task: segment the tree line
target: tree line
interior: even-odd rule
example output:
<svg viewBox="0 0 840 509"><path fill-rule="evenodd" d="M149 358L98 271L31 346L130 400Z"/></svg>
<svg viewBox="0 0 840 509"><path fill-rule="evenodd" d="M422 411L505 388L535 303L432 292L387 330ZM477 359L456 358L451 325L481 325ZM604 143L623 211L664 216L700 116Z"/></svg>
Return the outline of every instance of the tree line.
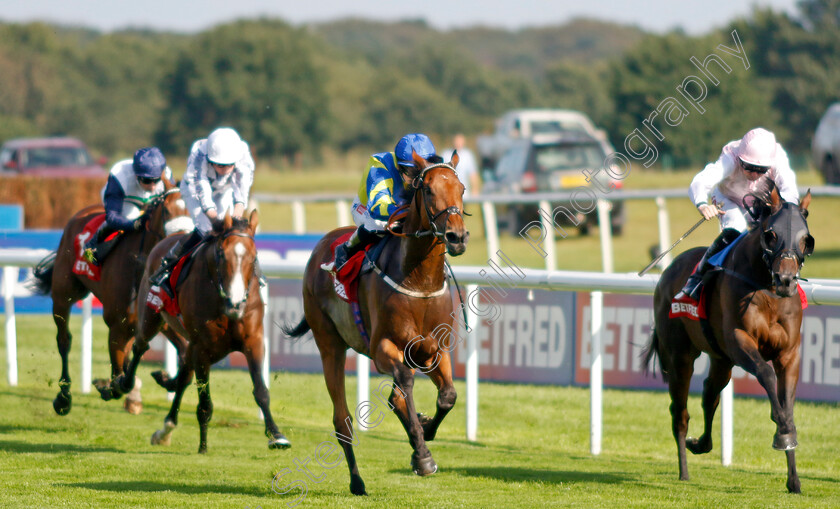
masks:
<svg viewBox="0 0 840 509"><path fill-rule="evenodd" d="M0 25L0 140L29 135L67 134L79 137L100 153L123 156L152 143L177 156L187 153L190 143L218 125L234 125L260 156L295 165L303 157L318 157L324 150L381 149L390 147L401 133L421 130L444 138L456 132L475 134L492 129L494 119L507 109L526 107L570 108L584 111L607 130L617 147L687 75L699 72L689 59L705 57L737 30L750 63L749 68L721 74L719 86L709 88L704 106L707 111L670 130L659 145L660 153L675 165L696 165L715 157L722 144L759 124L775 131L788 150L806 154L818 120L829 104L837 100L840 52L840 0L804 0L793 15L762 8L700 37L677 31L661 34L646 33L637 28L590 20L576 20L562 26L510 31L478 27L439 32L421 20L384 23L353 19L295 27L279 19L240 20L193 35L130 29L109 33L37 23Z"/></svg>

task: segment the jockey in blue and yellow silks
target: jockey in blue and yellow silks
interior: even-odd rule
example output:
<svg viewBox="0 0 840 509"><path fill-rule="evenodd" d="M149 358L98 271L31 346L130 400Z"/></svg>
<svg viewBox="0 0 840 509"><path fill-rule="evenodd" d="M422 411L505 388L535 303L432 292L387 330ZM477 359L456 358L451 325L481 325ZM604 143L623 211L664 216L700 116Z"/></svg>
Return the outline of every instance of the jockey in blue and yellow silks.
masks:
<svg viewBox="0 0 840 509"><path fill-rule="evenodd" d="M326 271L338 271L351 256L366 246L375 242L384 235L388 219L398 207L410 201L409 184L403 177L405 170L415 167L412 158L412 150L428 161L436 162L439 158L432 142L426 134L416 133L403 136L396 146L394 152L385 152L373 154L370 159L369 166L362 179L352 209L352 214L354 221L358 227L349 240L336 248L335 261L321 266Z"/></svg>

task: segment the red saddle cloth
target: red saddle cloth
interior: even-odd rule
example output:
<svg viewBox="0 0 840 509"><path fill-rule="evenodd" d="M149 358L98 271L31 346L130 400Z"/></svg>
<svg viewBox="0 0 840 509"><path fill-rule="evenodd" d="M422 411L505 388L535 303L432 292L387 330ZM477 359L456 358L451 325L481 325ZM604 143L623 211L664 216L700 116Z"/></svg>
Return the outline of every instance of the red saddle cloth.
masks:
<svg viewBox="0 0 840 509"><path fill-rule="evenodd" d="M356 303L358 300L358 279L364 260L365 252L373 246L367 245L365 249L356 253L348 259L347 263L343 266L339 272L331 272L336 292L341 299L349 303ZM345 242L351 237L352 231L339 237L331 244L330 249L333 254L331 261L334 261L335 248L340 244Z"/></svg>
<svg viewBox="0 0 840 509"><path fill-rule="evenodd" d="M76 259L72 268L72 272L76 274L85 276L94 281L99 281L101 277L101 267L94 264L90 263L84 259L85 245L96 233L99 228L105 221L105 213L101 213L93 217L85 226L81 232L77 234L74 240L74 246L76 249Z"/></svg>
<svg viewBox="0 0 840 509"><path fill-rule="evenodd" d="M669 312L669 318L677 318L682 317L694 320L707 319L706 306L706 288L705 286L701 288L699 303L687 296L680 299L673 298ZM803 310L808 307L807 296L801 287L797 282L797 290L799 295Z"/></svg>
<svg viewBox="0 0 840 509"><path fill-rule="evenodd" d="M170 297L168 293L162 288L158 286L152 286L146 300L146 305L158 314L162 309L172 316L176 316L180 315L181 311L177 301L177 292L176 288L177 282L186 262L195 250L190 251L177 262L168 279L168 283L172 289L173 297Z"/></svg>

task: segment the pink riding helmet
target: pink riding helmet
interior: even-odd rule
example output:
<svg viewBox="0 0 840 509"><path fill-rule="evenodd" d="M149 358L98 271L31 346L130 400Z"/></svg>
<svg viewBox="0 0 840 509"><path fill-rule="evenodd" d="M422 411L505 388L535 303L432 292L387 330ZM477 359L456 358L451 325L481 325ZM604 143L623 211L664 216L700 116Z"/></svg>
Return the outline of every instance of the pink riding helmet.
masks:
<svg viewBox="0 0 840 509"><path fill-rule="evenodd" d="M756 128L749 131L744 135L738 148L738 157L745 163L756 166L772 167L775 165L776 147L777 143L773 133L763 128Z"/></svg>

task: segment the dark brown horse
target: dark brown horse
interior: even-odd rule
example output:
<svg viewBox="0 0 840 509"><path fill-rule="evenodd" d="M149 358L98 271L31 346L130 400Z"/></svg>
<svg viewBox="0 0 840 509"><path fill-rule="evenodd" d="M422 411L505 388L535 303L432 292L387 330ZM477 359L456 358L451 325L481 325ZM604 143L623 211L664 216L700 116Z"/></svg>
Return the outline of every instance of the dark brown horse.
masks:
<svg viewBox="0 0 840 509"><path fill-rule="evenodd" d="M365 328L371 343L366 344L355 324L350 305L337 296L330 275L319 267L333 258L330 247L338 237L353 230L345 227L330 232L316 246L305 270L303 290L305 317L296 327L284 329L289 336L300 337L311 328L321 355L326 383L334 407L333 424L350 471L350 491L357 495L367 494L353 454L353 426L345 395L345 358L348 347L371 358L379 372L393 377L395 383L389 399L389 406L397 415L405 429L414 452L411 461L413 471L420 476L433 474L438 469L425 442L434 439L438 426L454 405L457 396L453 386L449 353L454 345L446 330L452 331L453 309L451 297L445 291L444 254L459 255L465 251L468 235L463 220L463 187L454 171L459 159L456 153L448 164L431 164L414 153L415 173L409 176L413 187L413 196L403 223L403 234L398 240L386 242L378 262L382 275L372 272L360 276L358 295ZM437 408L433 419L418 416L413 399L414 371L413 367L420 369L430 377L438 389Z"/></svg>
<svg viewBox="0 0 840 509"><path fill-rule="evenodd" d="M164 178L165 190L162 195L149 201L143 211L150 216L143 231L126 232L102 263L100 281L94 281L83 275L77 275L72 270L77 258L76 237L93 217L104 212L103 205L90 206L78 212L66 225L57 252L43 260L35 272L33 291L43 295L50 294L53 301L53 317L58 330L57 335L58 349L62 359L62 373L59 381L60 391L52 404L59 415L65 415L70 412L72 404L68 358L72 338L68 325L72 305L92 292L103 304L103 318L109 329L108 341L112 371L110 380L122 374L127 355L132 344L137 319L133 305L147 256L153 246L166 236L192 224L178 188ZM109 380L96 380L95 384L106 401L115 396L109 388ZM139 413L142 408L137 392L135 398L126 398L126 409L132 413ZM181 353L184 348L183 340L167 329L165 334Z"/></svg>
<svg viewBox="0 0 840 509"><path fill-rule="evenodd" d="M148 276L160 265L160 260L177 239L173 237L162 242L151 252L139 291L138 308L139 323L131 359L124 376L113 381L114 391L131 391L137 366L142 356L149 348L149 341L165 323L188 340L184 361L174 380L159 372L154 378L168 390L176 392L171 409L164 422L164 428L153 435L152 444L169 445L171 432L176 428L182 395L195 374L199 398L197 413L200 429L199 453L207 452L207 430L213 408L210 396L209 371L212 364L221 360L234 350L245 354L254 388L254 397L263 414L270 449L290 447L290 443L277 427L270 412L269 395L261 374L261 368L264 356L263 329L264 305L260 294L259 279L255 269L257 250L253 238L258 222L258 213L253 211L248 220L242 218L232 219L229 214L215 225L214 234L196 248L192 266L176 290L181 316L174 316L165 311L155 312L144 304L150 291Z"/></svg>
<svg viewBox="0 0 840 509"><path fill-rule="evenodd" d="M771 405L771 418L777 425L772 447L787 454L787 488L791 493L801 492L795 464L796 431L793 415L794 402L800 364L800 328L802 317L802 305L796 288L800 269L805 257L813 252L814 242L805 220L811 198L809 190L799 205L782 201L774 188L767 203L757 205L759 221L732 249L720 271L716 271L706 285L708 319L703 323L685 318L668 318L671 301L703 254L701 247L682 254L664 271L654 293L655 328L644 354L646 365L658 354L662 375L668 383L671 399L672 430L678 449L680 480L689 480L685 448L695 454L708 453L712 447L712 424L721 391L729 382L732 368L736 364L755 377L768 394ZM705 428L699 439L686 438L689 417L686 406L694 360L704 351L711 359L709 374L704 383L702 398Z"/></svg>

